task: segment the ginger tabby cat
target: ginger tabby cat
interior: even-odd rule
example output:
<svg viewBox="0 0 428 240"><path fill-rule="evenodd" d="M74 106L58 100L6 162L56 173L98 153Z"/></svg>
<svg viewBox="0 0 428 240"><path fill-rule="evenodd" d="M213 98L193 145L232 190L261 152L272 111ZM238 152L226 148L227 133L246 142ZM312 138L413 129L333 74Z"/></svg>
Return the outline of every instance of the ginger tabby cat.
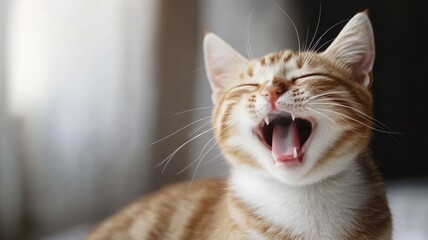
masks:
<svg viewBox="0 0 428 240"><path fill-rule="evenodd" d="M360 12L349 21L329 47L323 52L308 51L296 52L287 50L267 55L259 59L247 60L213 33L206 34L204 41L204 56L208 78L213 91L212 98L215 104L212 122L216 139L232 168L230 177L226 180L198 180L189 185L185 183L172 185L141 199L108 219L91 232L87 239L234 239L285 239L290 240L353 239L364 240L391 239L392 220L385 193L383 181L375 165L368 148L373 127L382 128L372 117L372 97L370 90L375 53L373 32L367 12Z"/></svg>

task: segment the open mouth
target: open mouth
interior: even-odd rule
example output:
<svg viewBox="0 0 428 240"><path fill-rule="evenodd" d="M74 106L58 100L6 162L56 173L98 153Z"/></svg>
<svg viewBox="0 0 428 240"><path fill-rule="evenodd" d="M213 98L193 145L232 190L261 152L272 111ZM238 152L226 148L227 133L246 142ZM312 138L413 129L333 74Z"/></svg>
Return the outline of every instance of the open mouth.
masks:
<svg viewBox="0 0 428 240"><path fill-rule="evenodd" d="M290 113L282 111L275 111L268 114L260 124L256 133L260 140L272 153L273 159L275 160L275 164L280 164L301 162L304 151L305 144L311 136L313 129L313 124L309 120L297 117L295 119Z"/></svg>

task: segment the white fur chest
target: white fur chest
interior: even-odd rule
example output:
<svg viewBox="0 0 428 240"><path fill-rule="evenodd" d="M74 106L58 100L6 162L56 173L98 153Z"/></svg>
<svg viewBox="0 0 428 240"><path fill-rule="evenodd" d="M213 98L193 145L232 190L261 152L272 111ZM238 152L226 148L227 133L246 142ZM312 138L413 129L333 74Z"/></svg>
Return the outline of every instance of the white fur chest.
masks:
<svg viewBox="0 0 428 240"><path fill-rule="evenodd" d="M351 170L335 179L328 179L321 183L305 186L291 186L283 184L276 180L249 169L234 171L231 181L231 187L237 196L258 214L262 216L274 225L282 226L297 235L302 235L309 239L340 239L344 232L352 227L356 214L355 209L359 208L369 196L368 190L361 182L361 174L357 173L355 169L350 168Z"/></svg>

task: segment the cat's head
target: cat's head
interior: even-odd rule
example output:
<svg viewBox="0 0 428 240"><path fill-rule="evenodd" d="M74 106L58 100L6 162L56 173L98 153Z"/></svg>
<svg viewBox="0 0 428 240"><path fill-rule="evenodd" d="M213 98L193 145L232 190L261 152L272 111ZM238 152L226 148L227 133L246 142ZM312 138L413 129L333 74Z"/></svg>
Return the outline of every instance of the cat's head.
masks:
<svg viewBox="0 0 428 240"><path fill-rule="evenodd" d="M370 140L372 120L372 97L369 88L372 80L371 75L375 54L372 28L366 12L362 12L355 15L346 25L337 37L324 52L295 52L287 50L267 55L258 59L248 60L214 34L208 33L204 40L204 56L208 78L213 91L212 98L215 105L213 118L214 132L222 150L235 168L247 168L268 176L273 176L283 182L294 185L309 184L341 172L348 167L353 158L366 149Z"/></svg>

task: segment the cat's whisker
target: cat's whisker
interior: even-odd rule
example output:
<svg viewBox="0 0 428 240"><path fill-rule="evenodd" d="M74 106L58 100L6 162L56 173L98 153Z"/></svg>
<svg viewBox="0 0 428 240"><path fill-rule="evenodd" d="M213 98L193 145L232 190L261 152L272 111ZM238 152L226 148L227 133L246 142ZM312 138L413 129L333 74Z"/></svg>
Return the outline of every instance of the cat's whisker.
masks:
<svg viewBox="0 0 428 240"><path fill-rule="evenodd" d="M217 159L224 154L222 153L224 152L221 152L212 158L204 162L205 165L208 164ZM226 152L231 149L235 147L233 146L229 146L231 147L224 148L223 151Z"/></svg>
<svg viewBox="0 0 428 240"><path fill-rule="evenodd" d="M205 70L204 67L199 67L191 71L191 73L194 73L198 71Z"/></svg>
<svg viewBox="0 0 428 240"><path fill-rule="evenodd" d="M164 159L158 164L155 166L156 168L165 163L164 167L163 168L161 173L163 173L173 156L181 149L188 144L188 143L212 130L215 127L213 127L195 136L188 140L171 153L169 156Z"/></svg>
<svg viewBox="0 0 428 240"><path fill-rule="evenodd" d="M332 102L328 101L315 101L317 102L310 103L308 104L321 105L325 105L338 106L350 109L361 115L361 116L370 120L373 121L373 125L374 124L382 130L391 131L391 133L397 134L401 134L397 132L394 133L391 128L390 128L386 125L372 117L366 114L360 110L356 108L342 104Z"/></svg>
<svg viewBox="0 0 428 240"><path fill-rule="evenodd" d="M179 132L192 125L201 121L208 119L209 119L213 116L207 116L209 117L205 117L197 120L184 126L172 133L152 143L149 145L153 145L165 140L171 137Z"/></svg>
<svg viewBox="0 0 428 240"><path fill-rule="evenodd" d="M190 137L204 127L210 124L212 122L210 121L207 122L203 124L202 124L195 129L188 133L187 136Z"/></svg>
<svg viewBox="0 0 428 240"><path fill-rule="evenodd" d="M302 51L306 51L308 47L307 45L308 43L308 38L310 26L308 24L305 38L305 42L304 40Z"/></svg>
<svg viewBox="0 0 428 240"><path fill-rule="evenodd" d="M176 175L180 175L181 174L189 168L200 159L202 155L199 156L193 160L182 169L176 173ZM209 151L216 146L216 143L215 143L206 151Z"/></svg>
<svg viewBox="0 0 428 240"><path fill-rule="evenodd" d="M319 111L317 111L311 108L307 108L310 110L326 118L332 122L333 123L335 124L330 128L333 128L339 130L339 131L342 130L342 129L338 123L337 125L337 122L326 115L322 113ZM359 132L353 129L349 130L356 133L357 133Z"/></svg>
<svg viewBox="0 0 428 240"><path fill-rule="evenodd" d="M311 46L315 38L316 37L320 22L322 10L321 5L321 4L320 2L319 12L317 24L315 31L310 43L309 42L308 49L311 49Z"/></svg>
<svg viewBox="0 0 428 240"><path fill-rule="evenodd" d="M306 53L303 58L302 62L310 62L313 55L314 54L309 54L309 52L307 52L307 51L309 47L308 45L307 47L308 41L307 43L308 39L309 31L309 27L308 25L307 34L306 32L306 37L303 49L303 50L301 51L306 52Z"/></svg>
<svg viewBox="0 0 428 240"><path fill-rule="evenodd" d="M337 125L336 121L335 121L326 115L322 113L319 111L313 109L309 107L307 107L307 109L316 113L324 117L332 122L335 126Z"/></svg>
<svg viewBox="0 0 428 240"><path fill-rule="evenodd" d="M351 99L343 98L327 97L325 98L317 99L310 101L309 102L309 103L316 102L328 102L341 101L354 104L358 105L362 103L360 103Z"/></svg>
<svg viewBox="0 0 428 240"><path fill-rule="evenodd" d="M311 54L310 54L307 52L304 56L302 62L310 62L311 59L309 58L311 58ZM307 49L302 50L305 52L306 50Z"/></svg>
<svg viewBox="0 0 428 240"><path fill-rule="evenodd" d="M201 153L197 158L192 161L182 169L178 172L177 173L176 175L180 175L181 174L195 163L200 159L198 158L203 158L205 155L205 153L203 157ZM214 145L210 147L211 148L206 151L209 152L212 148L216 146L216 144L214 144ZM217 157L221 155L222 155L222 151L220 154L215 157ZM206 146L209 142L205 145Z"/></svg>
<svg viewBox="0 0 428 240"><path fill-rule="evenodd" d="M319 38L312 47L312 48L309 49L309 51L313 51L318 45L324 36L335 27L349 20L350 19L345 19L335 24L326 30Z"/></svg>
<svg viewBox="0 0 428 240"><path fill-rule="evenodd" d="M198 162L196 166L196 167L189 184L191 184L193 181L195 177L201 163L204 158L209 151L213 149L216 145L215 142L202 156L200 155L197 159L196 157L195 161L199 161ZM206 147L209 143L210 142L216 137L223 132L236 125L234 124L232 124L223 129L215 135L205 144L204 148L206 148ZM204 150L205 149L203 149L201 152L201 155Z"/></svg>
<svg viewBox="0 0 428 240"><path fill-rule="evenodd" d="M208 149L204 155L204 150L206 149L209 144L209 143L213 141L217 135L214 135L213 137L209 139L205 145L203 147L198 157L193 160L188 166L191 165L196 162L200 159L202 159L206 154L208 152L215 146L215 144ZM219 132L219 134L229 128L230 127L226 127L226 128ZM187 165L186 168L187 170Z"/></svg>
<svg viewBox="0 0 428 240"><path fill-rule="evenodd" d="M294 22L291 18L285 11L286 10L283 10L275 0L272 0L272 1L276 6L277 8L283 12L292 24L296 34L298 45L298 49L299 53L301 51L301 47L299 34L296 26Z"/></svg>
<svg viewBox="0 0 428 240"><path fill-rule="evenodd" d="M311 62L312 60L315 56L315 55L308 52L307 52L304 57L303 60L303 62Z"/></svg>
<svg viewBox="0 0 428 240"><path fill-rule="evenodd" d="M324 96L336 94L346 94L344 93L348 94L350 92L346 91L332 91L328 92L321 94L309 97L310 98L306 99L306 101L310 101L317 98Z"/></svg>
<svg viewBox="0 0 428 240"><path fill-rule="evenodd" d="M198 164L197 164L194 172L190 181L191 184L194 180L197 172L202 161L208 152L212 150L216 145L216 143L214 143L199 159Z"/></svg>
<svg viewBox="0 0 428 240"><path fill-rule="evenodd" d="M202 160L209 151L217 145L215 143L212 147L211 146L209 150L208 148L208 150L199 160L196 166L195 171L194 171L191 179L189 183L190 184L194 181L196 174L202 161Z"/></svg>
<svg viewBox="0 0 428 240"><path fill-rule="evenodd" d="M250 13L247 20L246 27L246 45L247 53L248 57L250 60L254 58L251 47L250 34L250 27L252 16L255 11L256 7L253 7L253 8Z"/></svg>
<svg viewBox="0 0 428 240"><path fill-rule="evenodd" d="M367 125L347 115L339 113L335 111L329 111L336 114L354 121L367 127L375 131L387 134L393 139L396 141L398 141L393 135L393 134L398 135L398 134L402 134L404 133L396 132L392 131L389 127L377 120L369 116L366 116L362 115L358 112L356 113L361 115L358 115L366 120L371 122L370 123L374 124L374 127L372 126ZM322 109L322 110L327 111L326 109ZM345 107L347 106L342 106ZM358 109L353 109L356 110Z"/></svg>
<svg viewBox="0 0 428 240"><path fill-rule="evenodd" d="M391 135L392 134L398 134L396 133L387 131L380 129L378 129L365 123L358 120L345 114L339 113L339 112L327 109L320 109L318 110L329 112L343 117L353 121L357 123L367 127L375 131ZM391 137L393 137L392 135Z"/></svg>
<svg viewBox="0 0 428 240"><path fill-rule="evenodd" d="M215 144L207 150L207 152L202 156L203 151L204 151L207 146L217 135L215 135L206 143L201 151L200 155L186 166L175 175L177 175L181 174L183 172L191 166L197 161L201 158L203 159L208 152L215 146L217 145ZM228 127L219 132L220 133L228 129ZM220 154L221 156L221 153Z"/></svg>
<svg viewBox="0 0 428 240"><path fill-rule="evenodd" d="M210 109L214 108L214 106L207 106L203 107L199 107L186 110L174 113L173 115L176 116L174 115L179 115L185 113L191 112L199 110Z"/></svg>
<svg viewBox="0 0 428 240"><path fill-rule="evenodd" d="M334 42L334 38L331 39L325 42L315 49L314 51L317 52L321 49L326 45L332 42L333 40Z"/></svg>

